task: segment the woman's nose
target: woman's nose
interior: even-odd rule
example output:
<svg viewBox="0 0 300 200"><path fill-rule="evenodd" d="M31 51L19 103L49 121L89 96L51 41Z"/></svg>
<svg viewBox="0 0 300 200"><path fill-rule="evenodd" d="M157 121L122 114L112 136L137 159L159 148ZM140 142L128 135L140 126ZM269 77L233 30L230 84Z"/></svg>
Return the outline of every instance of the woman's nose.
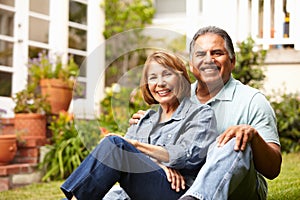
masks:
<svg viewBox="0 0 300 200"><path fill-rule="evenodd" d="M161 77L158 77L158 82L156 83L160 86L162 86L166 84L166 83L163 77L159 76Z"/></svg>

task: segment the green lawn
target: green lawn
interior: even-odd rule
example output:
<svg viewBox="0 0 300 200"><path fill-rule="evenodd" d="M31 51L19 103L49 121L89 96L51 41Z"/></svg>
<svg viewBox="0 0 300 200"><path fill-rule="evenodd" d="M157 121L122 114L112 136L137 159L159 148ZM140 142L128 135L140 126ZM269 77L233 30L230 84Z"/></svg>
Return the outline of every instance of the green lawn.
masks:
<svg viewBox="0 0 300 200"><path fill-rule="evenodd" d="M300 153L295 154L283 154L283 161L281 173L277 178L271 181L268 181L269 187L269 195L268 200L296 200L300 199ZM24 187L2 192L0 192L0 200L59 200L64 197L59 188L62 183L63 182L57 181L54 182L37 184L34 184Z"/></svg>
<svg viewBox="0 0 300 200"><path fill-rule="evenodd" d="M291 154L283 155L283 161L280 175L275 179L270 181L271 180L268 180L269 188L269 196L268 200L296 200L300 199L300 153L293 153L295 154Z"/></svg>
<svg viewBox="0 0 300 200"><path fill-rule="evenodd" d="M56 181L52 181L54 182L44 183L34 184L27 186L18 188L11 190L0 192L0 200L59 200L63 198L64 196L60 190L59 188L62 183L63 182Z"/></svg>

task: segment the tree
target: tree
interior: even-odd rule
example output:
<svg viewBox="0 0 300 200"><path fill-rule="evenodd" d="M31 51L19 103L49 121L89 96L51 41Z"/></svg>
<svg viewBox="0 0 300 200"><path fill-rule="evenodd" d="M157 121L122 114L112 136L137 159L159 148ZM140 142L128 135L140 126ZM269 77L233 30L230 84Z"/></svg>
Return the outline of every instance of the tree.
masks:
<svg viewBox="0 0 300 200"><path fill-rule="evenodd" d="M240 43L236 43L239 50L236 53L236 64L235 69L233 72L234 79L235 78L239 80L243 83L251 86L256 88L260 88L265 77L264 72L262 66L264 62L267 51L265 50L260 50L262 49L255 50L255 41L250 37L249 36L246 40Z"/></svg>
<svg viewBox="0 0 300 200"><path fill-rule="evenodd" d="M119 33L134 29L138 29L141 31L134 31L132 35L126 35L126 38L118 38L118 40L109 41L109 43L106 47L106 60L114 62L105 64L109 65L109 66L106 72L106 85L110 85L115 82L125 73L131 68L141 64L145 61L146 56L145 49L137 50L133 52L129 52L119 57L115 56L120 52L120 49L127 49L129 45L139 42L147 42L147 38L141 34L142 29L148 24L151 24L153 16L154 16L155 10L152 4L152 0L105 0L102 6L104 8L106 17L105 24L105 30L103 34L106 39L108 39L114 36Z"/></svg>

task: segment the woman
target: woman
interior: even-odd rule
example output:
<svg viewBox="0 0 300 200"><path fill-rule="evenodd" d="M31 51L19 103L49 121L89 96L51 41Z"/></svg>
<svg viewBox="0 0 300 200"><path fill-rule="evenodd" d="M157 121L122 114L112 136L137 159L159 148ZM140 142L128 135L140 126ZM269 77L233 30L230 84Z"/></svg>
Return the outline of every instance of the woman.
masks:
<svg viewBox="0 0 300 200"><path fill-rule="evenodd" d="M199 170L205 161L208 147L217 137L215 116L209 106L193 104L190 100L190 81L184 63L177 57L171 54L160 51L152 53L147 59L143 71L141 82L141 88L144 99L148 104L160 104L158 111L148 110L143 118L136 125L132 125L128 130L124 138L117 136L109 136L103 139L91 153L82 163L70 176L61 187L67 198L70 199L74 196L78 199L102 199L114 184L118 181L121 186L132 199L178 199L187 189L191 185ZM184 178L186 187L179 191L173 190L164 170L166 166L177 170Z"/></svg>

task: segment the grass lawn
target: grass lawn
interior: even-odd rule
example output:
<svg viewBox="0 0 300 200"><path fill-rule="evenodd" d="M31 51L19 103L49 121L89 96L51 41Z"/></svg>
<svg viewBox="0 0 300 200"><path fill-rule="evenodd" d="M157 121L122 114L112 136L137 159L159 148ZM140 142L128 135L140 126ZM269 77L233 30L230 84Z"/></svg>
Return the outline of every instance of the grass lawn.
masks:
<svg viewBox="0 0 300 200"><path fill-rule="evenodd" d="M283 162L282 166L281 173L276 179L272 180L268 180L269 188L269 193L268 200L296 200L300 199L300 153L295 153L291 154L283 154ZM3 200L59 200L64 197L62 193L59 188L63 181L53 181L55 182L46 183L34 184L24 187L14 189L8 191L0 192L0 199Z"/></svg>
<svg viewBox="0 0 300 200"><path fill-rule="evenodd" d="M269 190L269 195L268 200L296 200L300 199L300 153L292 153L294 154L289 154L283 155L283 161L280 175L275 179L273 180L268 180Z"/></svg>

